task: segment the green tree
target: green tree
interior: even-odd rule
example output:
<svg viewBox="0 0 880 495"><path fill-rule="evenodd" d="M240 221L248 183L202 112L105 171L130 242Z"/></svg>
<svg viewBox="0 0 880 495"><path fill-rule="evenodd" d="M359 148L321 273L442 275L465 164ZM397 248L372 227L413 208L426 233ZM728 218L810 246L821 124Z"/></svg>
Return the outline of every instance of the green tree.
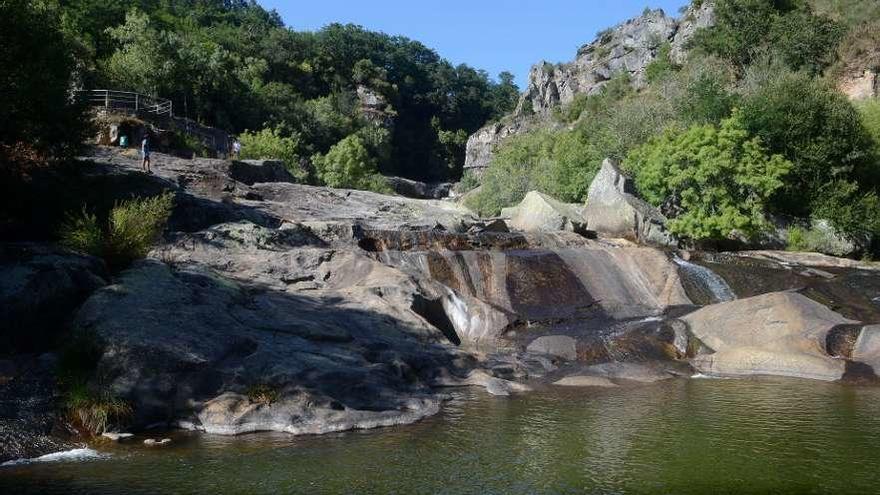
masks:
<svg viewBox="0 0 880 495"><path fill-rule="evenodd" d="M7 154L2 150L25 144L42 153L58 156L68 155L77 149L84 138L85 130L82 107L72 103L70 91L75 65L70 41L61 30L57 10L42 1L7 0L0 3L0 93L4 101L0 105L0 154ZM15 156L8 156L6 160L15 160Z"/></svg>
<svg viewBox="0 0 880 495"><path fill-rule="evenodd" d="M284 136L279 128L266 128L257 132L246 131L238 136L241 146L241 157L245 159L280 159L293 176L301 182L307 182L307 172L299 166L300 157L299 148L299 140L297 135Z"/></svg>
<svg viewBox="0 0 880 495"><path fill-rule="evenodd" d="M771 152L781 154L794 164L783 188L779 190L773 201L773 206L781 212L804 217L810 215L810 204L820 197L819 190L830 182L872 175L871 170L875 170L872 159L872 144L856 110L850 102L833 88L802 73L780 73L743 99L741 110L742 123L751 134L759 137Z"/></svg>
<svg viewBox="0 0 880 495"><path fill-rule="evenodd" d="M378 175L376 164L362 138L356 135L351 135L342 140L331 148L325 155L315 155L312 160L320 180L329 187L371 190L379 192L389 192L389 187L382 177Z"/></svg>
<svg viewBox="0 0 880 495"><path fill-rule="evenodd" d="M791 168L791 164L780 155L769 155L758 138L751 137L744 127L740 115L736 114L716 127L710 125L696 126L681 132L671 131L632 151L625 162L625 168L634 174L638 189L650 203L658 206L668 201L674 202L681 212L669 222L669 229L678 235L695 240L725 239L735 230L750 237L766 229L765 215L767 203L774 192L782 186L784 178Z"/></svg>

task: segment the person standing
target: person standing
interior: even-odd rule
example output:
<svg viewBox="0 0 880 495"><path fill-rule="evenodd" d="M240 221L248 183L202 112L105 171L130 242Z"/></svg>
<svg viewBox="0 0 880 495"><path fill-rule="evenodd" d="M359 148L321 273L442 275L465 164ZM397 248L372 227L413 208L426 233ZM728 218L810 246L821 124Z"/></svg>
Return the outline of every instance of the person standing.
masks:
<svg viewBox="0 0 880 495"><path fill-rule="evenodd" d="M142 165L144 172L148 174L152 174L151 167L151 161L150 156L151 152L150 145L149 135L150 134L146 133L143 138L141 145Z"/></svg>
<svg viewBox="0 0 880 495"><path fill-rule="evenodd" d="M232 146L233 150L233 155L235 159L240 159L241 148L241 144L239 140L235 139Z"/></svg>

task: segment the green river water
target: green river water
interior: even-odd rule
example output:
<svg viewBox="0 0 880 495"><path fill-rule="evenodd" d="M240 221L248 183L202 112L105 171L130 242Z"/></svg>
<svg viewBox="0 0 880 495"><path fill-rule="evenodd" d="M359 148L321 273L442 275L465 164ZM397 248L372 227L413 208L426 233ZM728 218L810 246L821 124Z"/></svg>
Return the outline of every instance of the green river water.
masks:
<svg viewBox="0 0 880 495"><path fill-rule="evenodd" d="M311 437L296 437L280 434L252 434L233 438L175 432L170 446L147 448L139 442L109 447L96 446L103 458L34 463L0 467L0 494L161 493L476 493L599 493L606 494L779 493L880 493L880 389L800 380L763 378L746 380L678 379L647 386L613 389L555 389L508 398L492 397L479 390L455 391L441 414L414 425Z"/></svg>

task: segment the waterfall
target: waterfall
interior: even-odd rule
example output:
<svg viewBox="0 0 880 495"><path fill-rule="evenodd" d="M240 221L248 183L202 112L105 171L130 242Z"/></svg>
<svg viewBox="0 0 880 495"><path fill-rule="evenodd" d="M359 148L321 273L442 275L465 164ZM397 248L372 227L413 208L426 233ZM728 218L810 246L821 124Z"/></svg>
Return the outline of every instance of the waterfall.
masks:
<svg viewBox="0 0 880 495"><path fill-rule="evenodd" d="M710 269L684 260L676 256L672 260L690 276L699 281L709 292L715 301L713 302L725 302L737 299L737 296L724 279Z"/></svg>

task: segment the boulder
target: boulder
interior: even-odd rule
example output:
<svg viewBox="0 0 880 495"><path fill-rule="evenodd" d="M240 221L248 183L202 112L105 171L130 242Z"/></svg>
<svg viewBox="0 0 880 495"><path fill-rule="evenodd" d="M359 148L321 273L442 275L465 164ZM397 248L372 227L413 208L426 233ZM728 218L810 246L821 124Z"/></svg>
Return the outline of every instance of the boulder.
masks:
<svg viewBox="0 0 880 495"><path fill-rule="evenodd" d="M290 172L283 161L279 160L239 160L230 162L229 171L229 176L233 179L248 185L265 182L285 182L294 183L297 181Z"/></svg>
<svg viewBox="0 0 880 495"><path fill-rule="evenodd" d="M419 199L442 199L449 196L453 187L453 183L427 183L404 178L391 176L393 177L385 177L386 181L394 192L402 196Z"/></svg>
<svg viewBox="0 0 880 495"><path fill-rule="evenodd" d="M108 276L104 262L97 258L72 252L52 245L35 243L0 244L0 343L7 349L34 349L48 344L72 316L74 310L94 291L107 284Z"/></svg>
<svg viewBox="0 0 880 495"><path fill-rule="evenodd" d="M561 335L541 336L533 341L527 346L527 351L539 354L547 355L563 359L569 361L575 361L577 358L577 341L572 337Z"/></svg>
<svg viewBox="0 0 880 495"><path fill-rule="evenodd" d="M583 211L583 216L589 229L610 237L620 237L642 243L666 246L676 246L678 241L665 229L666 218L660 211L634 195L635 188L630 179L624 176L611 160L606 159L602 164L600 170L589 187L586 206Z"/></svg>
<svg viewBox="0 0 880 495"><path fill-rule="evenodd" d="M709 306L683 317L692 335L708 348L693 359L692 365L703 373L715 375L776 375L832 381L840 379L845 371L845 361L830 357L826 351L826 338L830 330L838 325L857 323L798 293L792 292L776 292Z"/></svg>
<svg viewBox="0 0 880 495"><path fill-rule="evenodd" d="M877 71L873 69L866 69L861 72L850 73L840 78L837 88L851 100L858 101L876 97L880 92L880 82Z"/></svg>
<svg viewBox="0 0 880 495"><path fill-rule="evenodd" d="M582 207L579 205L563 203L545 194L535 191L530 191L517 207L504 210L503 215L509 215L508 223L512 228L526 232L543 232L566 231L587 234L586 226L582 213Z"/></svg>
<svg viewBox="0 0 880 495"><path fill-rule="evenodd" d="M858 362L871 366L876 375L880 376L880 325L870 325L863 328L852 350L851 359Z"/></svg>

